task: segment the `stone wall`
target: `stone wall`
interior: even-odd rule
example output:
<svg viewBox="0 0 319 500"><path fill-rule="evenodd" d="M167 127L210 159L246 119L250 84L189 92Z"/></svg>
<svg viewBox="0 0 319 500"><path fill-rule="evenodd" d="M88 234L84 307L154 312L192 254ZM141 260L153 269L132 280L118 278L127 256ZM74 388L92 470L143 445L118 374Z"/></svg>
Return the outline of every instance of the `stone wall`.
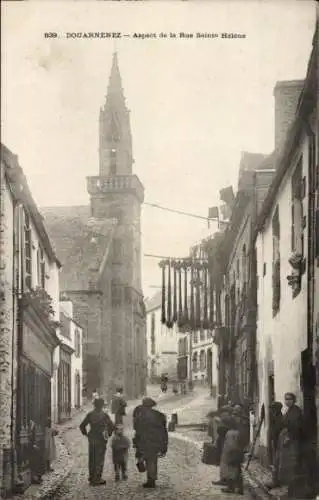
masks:
<svg viewBox="0 0 319 500"><path fill-rule="evenodd" d="M5 172L4 165L1 163L0 194L0 413L1 417L0 422L0 482L1 492L5 493L10 490L11 484L11 463L12 441L11 429L12 409L13 387L13 343L12 341L14 316L13 315L14 308L13 297L13 234L14 228L13 207L13 203L5 177Z"/></svg>

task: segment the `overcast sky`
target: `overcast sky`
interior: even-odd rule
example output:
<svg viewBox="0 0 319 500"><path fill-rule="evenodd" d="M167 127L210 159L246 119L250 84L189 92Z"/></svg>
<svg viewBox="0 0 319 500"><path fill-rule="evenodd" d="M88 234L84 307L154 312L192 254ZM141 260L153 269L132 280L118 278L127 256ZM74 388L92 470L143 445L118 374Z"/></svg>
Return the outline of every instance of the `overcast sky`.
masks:
<svg viewBox="0 0 319 500"><path fill-rule="evenodd" d="M241 151L270 153L274 142L274 115L273 88L277 80L304 78L310 53L315 21L315 2L304 0L244 1L197 1L103 2L99 1L51 2L2 2L2 141L17 155L26 174L36 202L41 206L88 204L85 176L98 174L98 122L99 108L104 102L114 47L118 52L124 90L131 116L135 171L145 186L146 201L206 216L208 207L219 203L219 189L231 184L236 188L238 167ZM153 254L179 256L187 254L189 246L206 231L206 222L164 212L145 206L143 210L143 252ZM86 32L91 31L132 33L229 32L247 34L245 39L141 39L123 38L116 42L105 39L95 40L65 39L65 32ZM160 285L160 274L156 259L143 258L144 293L148 295L155 292L148 285ZM59 33L59 39L44 39L44 31Z"/></svg>

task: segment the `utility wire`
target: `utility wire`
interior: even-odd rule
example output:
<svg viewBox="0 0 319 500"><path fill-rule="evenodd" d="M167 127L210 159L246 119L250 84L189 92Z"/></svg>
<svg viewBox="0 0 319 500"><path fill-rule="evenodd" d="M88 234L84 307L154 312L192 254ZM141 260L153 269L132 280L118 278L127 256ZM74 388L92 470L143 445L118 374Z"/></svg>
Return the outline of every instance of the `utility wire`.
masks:
<svg viewBox="0 0 319 500"><path fill-rule="evenodd" d="M158 204L145 202L142 204L144 205L170 212L195 218L207 221L215 221L213 220L219 221L218 217L211 218L209 217L205 217L200 215L187 212L180 210L169 208ZM118 205L119 208L122 208L122 205L120 201L113 201L106 204L109 207L114 205Z"/></svg>
<svg viewBox="0 0 319 500"><path fill-rule="evenodd" d="M162 210L171 212L187 216L204 220L218 220L218 218L215 218L211 219L208 217L201 216L196 214L185 212L186 211L177 210L165 207L158 204L156 204L144 202L144 205L150 206L154 208L157 208Z"/></svg>
<svg viewBox="0 0 319 500"><path fill-rule="evenodd" d="M177 260L189 260L202 261L206 259L204 258L195 258L190 256L188 257L172 257L157 255L151 254L147 254L143 253L144 257L146 257L158 259Z"/></svg>

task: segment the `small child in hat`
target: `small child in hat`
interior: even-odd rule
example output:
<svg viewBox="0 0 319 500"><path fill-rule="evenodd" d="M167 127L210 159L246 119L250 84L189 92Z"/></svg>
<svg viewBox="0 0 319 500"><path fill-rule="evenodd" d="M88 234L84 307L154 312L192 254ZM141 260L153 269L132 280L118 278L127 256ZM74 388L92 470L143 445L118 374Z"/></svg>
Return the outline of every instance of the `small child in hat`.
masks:
<svg viewBox="0 0 319 500"><path fill-rule="evenodd" d="M114 436L113 436L111 445L112 447L112 457L114 466L115 476L115 481L120 481L120 473L123 480L127 480L127 471L128 451L130 447L130 442L128 438L124 434L124 429L123 425L119 424L116 427Z"/></svg>

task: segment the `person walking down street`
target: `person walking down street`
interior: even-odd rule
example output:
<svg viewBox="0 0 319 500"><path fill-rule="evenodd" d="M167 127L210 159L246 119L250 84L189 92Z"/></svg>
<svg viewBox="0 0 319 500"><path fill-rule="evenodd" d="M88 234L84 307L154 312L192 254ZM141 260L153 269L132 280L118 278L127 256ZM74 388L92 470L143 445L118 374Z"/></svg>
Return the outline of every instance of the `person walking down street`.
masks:
<svg viewBox="0 0 319 500"><path fill-rule="evenodd" d="M240 423L233 417L229 417L228 421L229 429L226 434L221 459L221 476L226 483L227 487L221 491L224 493L232 493L236 492L238 494L243 495L243 480L241 467L244 459L244 447L243 440L240 428Z"/></svg>
<svg viewBox="0 0 319 500"><path fill-rule="evenodd" d="M56 458L56 453L55 436L58 435L58 431L52 428L52 425L51 418L48 418L46 427L45 428L45 459L46 471L49 472L53 472L53 468L52 470L51 464Z"/></svg>
<svg viewBox="0 0 319 500"><path fill-rule="evenodd" d="M127 480L127 471L128 451L130 447L130 442L128 438L123 434L124 428L122 425L116 425L115 433L112 439L112 456L115 474L115 481L119 481L121 476L123 480Z"/></svg>
<svg viewBox="0 0 319 500"><path fill-rule="evenodd" d="M216 453L219 464L220 462L224 446L226 435L230 428L231 422L232 424L231 417L231 413L232 409L228 406L223 406L220 410L220 415L215 418L215 422L217 433L217 437L214 443L216 449ZM225 485L227 484L226 480L223 476L223 469L224 468L220 467L220 480L211 482L215 485Z"/></svg>
<svg viewBox="0 0 319 500"><path fill-rule="evenodd" d="M161 382L160 387L161 385L161 390L164 394L165 393L167 392L168 384L168 376L166 374L162 374L161 377Z"/></svg>
<svg viewBox="0 0 319 500"><path fill-rule="evenodd" d="M112 434L115 428L113 423L108 414L103 411L104 403L104 399L100 398L94 401L94 410L88 413L80 425L80 430L83 435L88 437L89 451L89 482L91 486L95 486L105 484L107 481L102 480L102 476L104 465L105 455L108 439ZM87 432L87 425L91 426L89 432Z"/></svg>
<svg viewBox="0 0 319 500"><path fill-rule="evenodd" d="M302 410L296 403L296 396L292 393L285 393L285 405L287 410L283 416L282 423L282 429L279 435L278 442L278 456L277 460L278 472L278 481L281 486L288 486L288 496L293 496L294 490L297 490L297 485L302 469L302 456L301 452L302 448L303 433L303 424L304 426Z"/></svg>
<svg viewBox="0 0 319 500"><path fill-rule="evenodd" d="M154 409L156 402L150 398L144 398L141 405L135 408L133 415L133 427L135 432L134 441L134 445L136 449L136 458L145 462L147 477L147 481L142 486L146 488L155 488L156 484L158 467L158 458L166 455L168 446L168 435L166 417L164 414Z"/></svg>
<svg viewBox="0 0 319 500"><path fill-rule="evenodd" d="M113 396L111 406L111 411L114 416L115 420L115 425L119 424L119 425L123 424L123 418L126 414L126 408L127 404L123 395L123 389L119 387L119 388L116 389L116 394Z"/></svg>

